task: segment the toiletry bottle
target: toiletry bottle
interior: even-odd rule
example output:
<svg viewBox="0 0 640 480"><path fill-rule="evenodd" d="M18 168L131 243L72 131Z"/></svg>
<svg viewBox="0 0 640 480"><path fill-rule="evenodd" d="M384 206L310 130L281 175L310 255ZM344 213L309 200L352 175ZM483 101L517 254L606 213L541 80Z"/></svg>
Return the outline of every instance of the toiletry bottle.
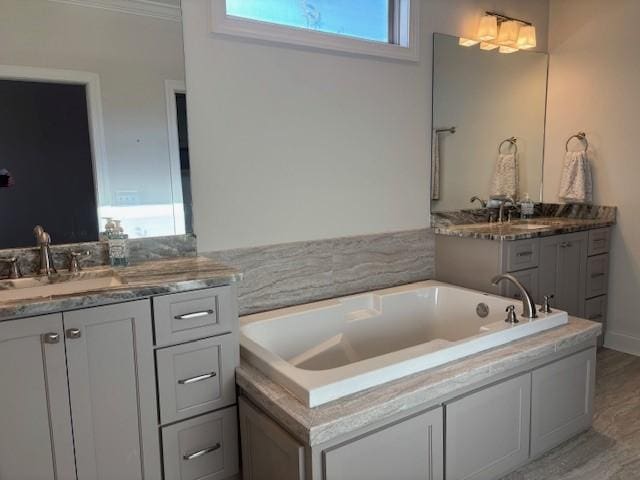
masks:
<svg viewBox="0 0 640 480"><path fill-rule="evenodd" d="M105 219L106 221L104 228L104 231L100 233L100 238L104 241L108 241L109 237L115 232L115 223L113 222L113 218L109 217L104 217L104 221Z"/></svg>
<svg viewBox="0 0 640 480"><path fill-rule="evenodd" d="M128 235L124 233L124 231L119 220L115 220L113 232L109 235L108 239L109 255L111 266L128 266Z"/></svg>
<svg viewBox="0 0 640 480"><path fill-rule="evenodd" d="M528 193L525 193L524 198L520 203L521 211L521 219L528 219L533 217L535 204L530 198Z"/></svg>

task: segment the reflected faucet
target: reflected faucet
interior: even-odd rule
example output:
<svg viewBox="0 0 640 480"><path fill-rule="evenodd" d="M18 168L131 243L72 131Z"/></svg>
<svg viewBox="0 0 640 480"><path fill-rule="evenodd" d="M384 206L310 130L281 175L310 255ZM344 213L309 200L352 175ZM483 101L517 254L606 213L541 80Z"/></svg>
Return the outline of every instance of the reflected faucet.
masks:
<svg viewBox="0 0 640 480"><path fill-rule="evenodd" d="M487 202L483 200L479 197L475 195L470 198L470 203L472 203L472 204L476 201L478 201L480 203L482 208L486 208L487 204Z"/></svg>
<svg viewBox="0 0 640 480"><path fill-rule="evenodd" d="M523 308L522 316L530 319L537 318L536 307L532 297L522 283L517 278L510 274L501 274L494 277L491 281L493 286L497 286L501 281L506 280L512 282L519 290L522 298Z"/></svg>
<svg viewBox="0 0 640 480"><path fill-rule="evenodd" d="M51 239L49 234L44 229L41 225L37 225L33 231L36 238L36 242L40 252L40 265L38 271L40 275L45 275L50 276L57 273L53 261L50 248Z"/></svg>
<svg viewBox="0 0 640 480"><path fill-rule="evenodd" d="M516 201L510 196L505 196L497 200L500 201L499 213L499 217L498 220L500 224L504 223L504 210L505 206L508 202L512 206L516 206Z"/></svg>

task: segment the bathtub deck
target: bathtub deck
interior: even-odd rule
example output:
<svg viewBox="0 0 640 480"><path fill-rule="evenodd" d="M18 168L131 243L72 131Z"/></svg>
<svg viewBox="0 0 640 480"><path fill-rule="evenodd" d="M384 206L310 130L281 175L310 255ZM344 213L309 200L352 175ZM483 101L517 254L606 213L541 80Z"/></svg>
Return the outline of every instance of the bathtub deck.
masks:
<svg viewBox="0 0 640 480"><path fill-rule="evenodd" d="M640 480L640 358L606 349L598 352L594 423L592 429L558 447L536 461L503 478L505 480Z"/></svg>

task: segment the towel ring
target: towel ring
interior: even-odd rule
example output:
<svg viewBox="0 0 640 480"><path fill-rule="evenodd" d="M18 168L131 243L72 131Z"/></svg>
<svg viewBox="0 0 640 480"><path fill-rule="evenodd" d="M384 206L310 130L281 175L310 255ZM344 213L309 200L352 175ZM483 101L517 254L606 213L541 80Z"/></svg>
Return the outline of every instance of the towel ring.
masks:
<svg viewBox="0 0 640 480"><path fill-rule="evenodd" d="M566 152L569 152L569 145L570 143L574 138L580 141L584 144L584 149L585 153L587 151L589 147L589 143L586 137L586 133L584 132L578 132L578 133L569 137L566 143Z"/></svg>
<svg viewBox="0 0 640 480"><path fill-rule="evenodd" d="M499 154L503 154L502 149L505 144L508 143L515 149L514 154L517 154L518 152L517 140L516 137L510 137L501 142L498 149Z"/></svg>

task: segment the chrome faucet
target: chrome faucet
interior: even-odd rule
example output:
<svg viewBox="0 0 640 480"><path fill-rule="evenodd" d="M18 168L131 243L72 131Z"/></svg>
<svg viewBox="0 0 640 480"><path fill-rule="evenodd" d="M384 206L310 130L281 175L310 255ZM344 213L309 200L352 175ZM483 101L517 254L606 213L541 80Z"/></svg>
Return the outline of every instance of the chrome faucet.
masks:
<svg viewBox="0 0 640 480"><path fill-rule="evenodd" d="M33 229L36 239L37 245L40 251L40 259L39 274L50 276L53 274L57 273L53 261L50 248L51 239L49 234L44 229L42 226L38 225Z"/></svg>
<svg viewBox="0 0 640 480"><path fill-rule="evenodd" d="M536 307L532 297L522 283L517 278L510 274L501 274L494 277L491 281L494 286L496 286L503 280L507 280L513 283L519 290L522 298L523 308L522 316L530 319L537 318Z"/></svg>
<svg viewBox="0 0 640 480"><path fill-rule="evenodd" d="M475 195L470 198L470 203L472 203L472 205L475 201L479 202L482 208L486 208L487 204L487 202L483 200L479 197Z"/></svg>
<svg viewBox="0 0 640 480"><path fill-rule="evenodd" d="M499 218L498 220L500 224L504 223L504 210L505 206L508 202L511 206L515 206L516 205L516 201L510 196L506 196L504 197L499 199L500 203L499 212Z"/></svg>

